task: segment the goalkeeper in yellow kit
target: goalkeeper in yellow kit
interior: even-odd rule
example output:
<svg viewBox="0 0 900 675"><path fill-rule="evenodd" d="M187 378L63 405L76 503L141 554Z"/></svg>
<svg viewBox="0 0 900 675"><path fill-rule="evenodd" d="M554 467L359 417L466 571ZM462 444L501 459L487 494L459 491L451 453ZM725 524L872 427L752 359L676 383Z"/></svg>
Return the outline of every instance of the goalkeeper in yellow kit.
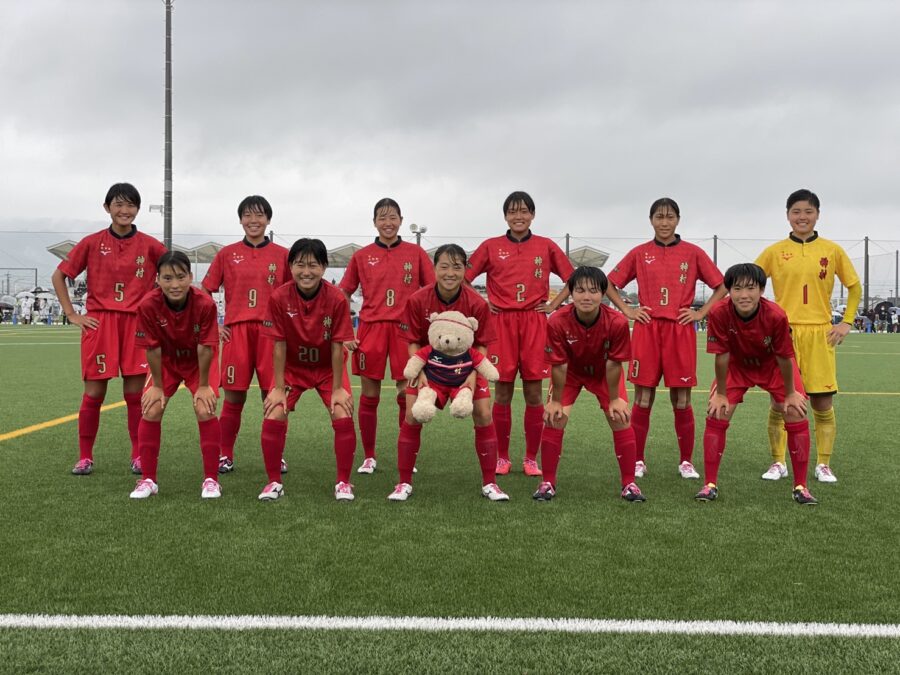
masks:
<svg viewBox="0 0 900 675"><path fill-rule="evenodd" d="M862 293L861 282L846 252L837 244L821 237L815 229L820 207L819 197L804 188L793 193L787 199L787 217L792 230L788 238L766 248L755 261L771 279L776 301L788 314L796 358L813 411L817 456L815 476L820 482L835 483L837 479L829 466L836 432L833 396L838 390L836 373L835 348L849 334ZM787 475L785 460L785 434L781 412L769 409L768 432L773 463L762 477L769 480L777 480ZM848 288L847 308L841 322L833 326L831 299L835 276Z"/></svg>

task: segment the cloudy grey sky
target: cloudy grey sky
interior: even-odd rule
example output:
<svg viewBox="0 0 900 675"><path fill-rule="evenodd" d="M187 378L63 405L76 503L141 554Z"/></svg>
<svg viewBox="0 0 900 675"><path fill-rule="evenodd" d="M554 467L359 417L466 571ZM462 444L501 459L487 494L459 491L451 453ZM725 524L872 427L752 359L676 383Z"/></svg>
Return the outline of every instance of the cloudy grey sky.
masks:
<svg viewBox="0 0 900 675"><path fill-rule="evenodd" d="M273 203L278 233L371 235L371 207L382 195L396 197L408 223L427 224L430 237L478 238L503 231L501 202L512 189L529 190L537 202L536 230L553 236L649 238L648 206L664 194L680 201L684 237L784 237L784 199L795 187L812 187L823 199L822 233L836 239L900 239L895 218L900 137L900 2L842 0L743 2L672 0L668 2L402 1L176 0L174 16L174 240L185 234L224 239L237 230L236 203L247 194L262 193ZM109 183L128 179L142 191L145 208L139 220L148 231L161 231L161 217L145 209L162 201L164 6L161 0L0 0L0 80L4 103L0 108L1 229L91 230L105 223L100 204Z"/></svg>

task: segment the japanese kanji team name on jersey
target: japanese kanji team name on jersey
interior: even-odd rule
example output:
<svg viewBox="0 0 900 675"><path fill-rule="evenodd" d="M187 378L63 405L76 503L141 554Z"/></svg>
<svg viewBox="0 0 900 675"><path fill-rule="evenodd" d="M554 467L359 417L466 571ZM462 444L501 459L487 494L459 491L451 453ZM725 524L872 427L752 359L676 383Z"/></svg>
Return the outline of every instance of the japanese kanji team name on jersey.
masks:
<svg viewBox="0 0 900 675"><path fill-rule="evenodd" d="M550 239L529 233L524 239L516 242L509 234L485 240L470 257L465 279L470 282L483 272L487 272L487 291L491 304L497 309L513 311L534 309L538 305L549 300L549 274L555 274L566 282L574 269L571 263L557 244Z"/></svg>
<svg viewBox="0 0 900 675"><path fill-rule="evenodd" d="M138 307L138 326L135 340L137 345L146 349L160 348L164 360L197 360L197 346L201 344L216 347L219 342L216 304L211 298L196 288L190 287L185 305L179 310L173 310L168 304L162 291L158 288L147 294Z"/></svg>
<svg viewBox="0 0 900 675"><path fill-rule="evenodd" d="M131 234L122 237L116 236L111 227L81 239L57 268L68 278L74 278L87 268L87 298L86 307L88 311L109 311L134 313L143 297L155 286L157 260L166 252L166 248L156 239L140 232L134 226Z"/></svg>
<svg viewBox="0 0 900 675"><path fill-rule="evenodd" d="M600 305L600 313L595 323L588 327L578 320L574 305L568 304L549 317L545 360L549 363L556 365L568 364L567 372L585 380L606 380L606 361L624 362L631 358L628 320L620 313L604 305Z"/></svg>
<svg viewBox="0 0 900 675"><path fill-rule="evenodd" d="M768 247L761 253L756 262L772 280L772 286L776 301L787 313L792 324L830 324L832 315L831 299L836 275L846 287L860 283L859 278L845 251L838 244L815 235L805 243L791 235L786 239Z"/></svg>
<svg viewBox="0 0 900 675"><path fill-rule="evenodd" d="M287 348L285 376L287 382L296 381L298 374L311 369L331 372L332 367L331 352L332 343L352 340L354 336L347 301L343 293L335 286L323 280L314 296L308 299L304 298L292 280L276 289L270 298L264 322L264 334L277 342L285 341Z"/></svg>
<svg viewBox="0 0 900 675"><path fill-rule="evenodd" d="M625 255L608 276L609 281L620 289L637 278L639 303L650 308L651 317L676 320L681 309L690 307L694 299L697 279L714 289L723 284L723 276L708 255L696 245L683 241L676 235L676 241L666 246L655 239L634 248Z"/></svg>
<svg viewBox="0 0 900 675"><path fill-rule="evenodd" d="M262 321L272 292L284 283L292 279L287 261L288 249L267 240L256 247L244 239L221 249L216 255L203 281L203 287L210 292L217 292L224 284L225 292L225 325L248 321Z"/></svg>
<svg viewBox="0 0 900 675"><path fill-rule="evenodd" d="M458 311L468 317L474 317L478 322L478 328L475 334L473 346L487 346L497 340L488 304L478 293L468 286L463 285L454 299L447 304L441 299L434 286L422 288L411 296L407 304L406 317L401 326L401 330L407 342L422 345L429 345L428 334L431 314L446 311Z"/></svg>
<svg viewBox="0 0 900 675"><path fill-rule="evenodd" d="M794 358L794 352L787 315L779 306L761 297L758 310L750 319L739 317L729 297L727 297L714 305L708 315L707 338L707 352L714 354L730 354L730 360L737 368L747 371L770 371L777 367L776 356L786 359Z"/></svg>
<svg viewBox="0 0 900 675"><path fill-rule="evenodd" d="M405 307L409 297L421 287L433 284L435 279L433 266L424 250L420 246L400 240L388 247L376 239L375 243L366 246L353 255L338 287L351 295L358 287L362 287L363 302L360 312L360 319L367 322L384 321L400 321L404 318Z"/></svg>

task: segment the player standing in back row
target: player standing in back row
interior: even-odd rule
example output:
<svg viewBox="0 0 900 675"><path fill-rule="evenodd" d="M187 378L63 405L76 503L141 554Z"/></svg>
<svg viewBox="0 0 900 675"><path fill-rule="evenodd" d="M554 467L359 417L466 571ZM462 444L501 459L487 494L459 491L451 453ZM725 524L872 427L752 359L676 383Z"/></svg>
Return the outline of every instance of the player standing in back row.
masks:
<svg viewBox="0 0 900 675"><path fill-rule="evenodd" d="M549 377L550 367L544 360L547 332L547 314L555 310L569 294L565 288L549 302L549 275L554 273L565 283L575 269L559 246L550 239L533 234L530 229L535 216L535 203L528 193L518 191L508 195L502 207L509 228L504 235L485 240L470 257L466 278L470 283L483 271L487 276L487 294L493 313L498 341L489 346L488 356L500 372L500 380L496 383L493 418L498 440L497 475L509 474L511 466L509 451L511 424L511 405L516 374L520 374L526 406L524 416L525 454L522 471L529 476L541 476L536 460L544 424L544 406L542 391L542 379Z"/></svg>
<svg viewBox="0 0 900 675"><path fill-rule="evenodd" d="M406 384L402 373L408 359L406 344L401 335L400 324L404 316L408 298L421 287L432 285L435 281L433 265L422 247L403 241L398 233L403 221L398 203L390 198L383 198L375 205L373 219L378 235L373 243L356 252L351 258L339 287L345 294L349 303L353 293L361 286L363 298L357 337L346 344L352 353L352 372L362 380L358 414L359 429L364 453L364 460L357 473L370 474L376 470L376 452L377 411L387 359L390 355L391 378L396 382L400 425L404 421L406 410Z"/></svg>
<svg viewBox="0 0 900 675"><path fill-rule="evenodd" d="M234 467L234 447L241 423L241 415L255 371L263 401L272 385L272 377L274 342L263 333L262 324L268 301L274 289L291 280L290 270L287 263L288 250L270 240L265 234L273 214L271 205L263 196L247 196L239 205L237 211L245 236L241 241L222 248L216 255L202 283L204 289L211 295L224 285L225 299L225 320L222 335L221 383L225 398L220 418L222 455L219 459L219 473L231 472Z"/></svg>
<svg viewBox="0 0 900 675"><path fill-rule="evenodd" d="M104 200L104 208L111 218L111 226L81 240L69 253L52 275L52 282L64 314L72 324L81 327L81 355L84 392L78 418L79 458L71 472L76 475L89 475L93 469L93 449L99 425L100 409L107 392L109 380L121 372L127 412L127 423L131 444L131 471L136 474L142 473L137 437L141 413L141 394L147 372L145 352L133 342L137 324L137 307L144 295L154 287L157 261L167 250L159 241L138 231L134 221L140 209L141 198L136 188L129 183L117 183L110 188ZM65 278L73 279L87 269L87 315L80 315L75 311L69 298Z"/></svg>
<svg viewBox="0 0 900 675"><path fill-rule="evenodd" d="M632 338L632 357L628 378L636 388L631 423L635 433L637 456L635 475L638 479L646 473L645 446L656 389L663 377L669 390L680 457L679 472L683 478L700 478L692 463L695 434L695 424L691 400L691 389L696 385L697 341L694 323L703 319L714 304L726 295L722 274L706 253L696 245L683 241L675 231L680 221L680 208L671 198L660 198L651 205L650 220L655 233L654 239L630 250L607 277L610 283L607 295L615 306L634 322ZM623 301L618 290L637 278L639 306L633 309ZM715 291L699 310L691 309L698 279Z"/></svg>

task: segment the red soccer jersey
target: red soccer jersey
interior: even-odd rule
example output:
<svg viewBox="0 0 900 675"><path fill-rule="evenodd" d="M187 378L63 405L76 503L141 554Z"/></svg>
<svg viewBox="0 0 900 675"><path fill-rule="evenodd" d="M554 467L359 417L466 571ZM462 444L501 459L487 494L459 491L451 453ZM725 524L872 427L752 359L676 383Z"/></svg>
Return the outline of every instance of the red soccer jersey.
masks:
<svg viewBox="0 0 900 675"><path fill-rule="evenodd" d="M135 313L142 299L155 285L157 260L166 252L166 248L156 239L140 232L134 226L131 234L124 237L117 236L110 227L83 238L57 267L67 278L74 278L87 268L87 300L86 307L88 311L111 311Z"/></svg>
<svg viewBox="0 0 900 675"><path fill-rule="evenodd" d="M483 241L469 259L466 279L470 282L483 272L487 273L487 291L489 300L495 308L503 310L531 310L541 303L547 301L549 296L549 274L554 273L565 282L574 270L573 266L559 246L550 239L529 233L523 240L517 241L508 234Z"/></svg>
<svg viewBox="0 0 900 675"><path fill-rule="evenodd" d="M611 360L621 362L630 361L630 341L628 320L620 313L604 305L600 305L600 313L595 323L588 327L578 320L574 305L568 304L549 317L547 335L547 346L545 352L545 360L554 365L568 364L568 372L585 379L606 380L606 361Z"/></svg>
<svg viewBox="0 0 900 675"><path fill-rule="evenodd" d="M262 244L255 246L244 240L222 248L216 255L202 283L204 288L212 293L224 285L225 293L225 325L248 321L262 321L272 291L292 278L287 260L289 250L266 239Z"/></svg>
<svg viewBox="0 0 900 675"><path fill-rule="evenodd" d="M787 315L778 305L764 298L760 299L758 311L749 319L744 319L736 313L730 299L726 297L715 305L708 314L707 338L707 352L714 354L730 353L730 362L745 370L770 370L777 367L776 356L788 359L795 357Z"/></svg>
<svg viewBox="0 0 900 675"><path fill-rule="evenodd" d="M330 371L332 367L331 352L332 343L349 341L354 338L348 303L343 293L335 286L323 280L316 294L310 299L305 299L293 281L280 286L271 294L263 326L265 335L278 342L285 342L287 347L285 378L287 382L295 381L300 376L294 374L311 370Z"/></svg>
<svg viewBox="0 0 900 675"><path fill-rule="evenodd" d="M723 276L708 255L698 246L684 241L676 235L676 241L668 245L661 244L654 239L630 250L608 275L609 281L620 289L637 278L639 303L650 308L651 317L676 320L681 309L690 307L694 299L698 279L714 290L723 283Z"/></svg>
<svg viewBox="0 0 900 675"><path fill-rule="evenodd" d="M401 321L404 316L406 303L411 295L421 287L435 283L434 268L426 253L420 246L400 240L388 247L376 238L375 242L355 252L338 287L350 295L361 285L364 302L360 311L360 319L367 322L386 321Z"/></svg>
<svg viewBox="0 0 900 675"><path fill-rule="evenodd" d="M195 287L191 287L184 307L180 310L173 310L166 301L161 289L158 288L147 294L138 307L138 328L135 336L137 345L146 349L160 348L164 359L180 360L185 359L197 360L197 346L201 344L216 347L219 341L216 303L207 295Z"/></svg>
<svg viewBox="0 0 900 675"><path fill-rule="evenodd" d="M489 306L485 300L469 286L463 285L455 299L448 303L444 302L437 293L436 286L432 285L419 290L411 296L407 304L406 318L400 326L402 334L408 343L415 343L423 346L429 344L428 335L431 314L447 311L458 311L468 317L474 317L478 322L478 328L475 334L473 346L486 346L497 340Z"/></svg>

